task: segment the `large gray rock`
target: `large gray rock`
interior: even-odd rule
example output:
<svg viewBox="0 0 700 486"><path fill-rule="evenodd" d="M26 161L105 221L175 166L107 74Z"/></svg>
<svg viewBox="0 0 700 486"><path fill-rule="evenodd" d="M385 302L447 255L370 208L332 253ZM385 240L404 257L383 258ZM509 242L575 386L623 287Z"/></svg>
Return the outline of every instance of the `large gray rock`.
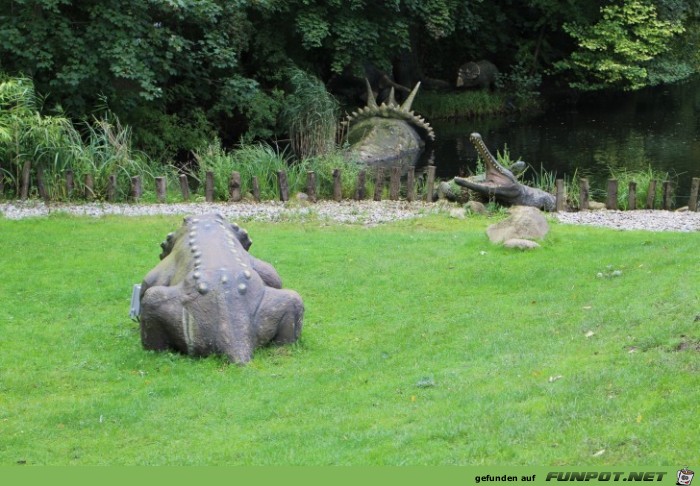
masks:
<svg viewBox="0 0 700 486"><path fill-rule="evenodd" d="M236 363L245 363L251 360L255 348L270 343L284 344L296 341L301 333L304 309L300 296L294 291L282 289L282 282L277 272L270 264L257 259L248 253L251 242L246 231L228 222L219 213L187 218L179 230L170 234L162 245L161 262L146 275L141 286L140 299L140 322L142 343L145 349L154 350L172 349L193 356L224 355Z"/></svg>
<svg viewBox="0 0 700 486"><path fill-rule="evenodd" d="M501 243L507 240L514 239L518 239L535 240L544 238L550 229L546 219L540 210L534 207L528 206L514 206L509 209L510 216L506 219L487 228L487 234L491 242L496 243Z"/></svg>

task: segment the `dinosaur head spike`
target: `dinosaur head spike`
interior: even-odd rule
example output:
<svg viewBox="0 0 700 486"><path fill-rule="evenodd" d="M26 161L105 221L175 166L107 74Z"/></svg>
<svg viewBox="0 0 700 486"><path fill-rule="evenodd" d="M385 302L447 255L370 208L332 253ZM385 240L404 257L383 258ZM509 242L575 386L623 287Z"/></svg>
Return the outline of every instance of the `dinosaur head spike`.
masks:
<svg viewBox="0 0 700 486"><path fill-rule="evenodd" d="M409 112L411 110L411 106L414 100L419 88L421 83L420 84L420 80L415 86L404 102L401 106L400 109L403 111Z"/></svg>
<svg viewBox="0 0 700 486"><path fill-rule="evenodd" d="M376 100L370 84L368 79L366 78L365 78L367 90L367 107L370 108L376 108L377 106Z"/></svg>
<svg viewBox="0 0 700 486"><path fill-rule="evenodd" d="M394 87L391 87L389 97L387 104L391 106L397 107L398 105L395 98L395 92Z"/></svg>

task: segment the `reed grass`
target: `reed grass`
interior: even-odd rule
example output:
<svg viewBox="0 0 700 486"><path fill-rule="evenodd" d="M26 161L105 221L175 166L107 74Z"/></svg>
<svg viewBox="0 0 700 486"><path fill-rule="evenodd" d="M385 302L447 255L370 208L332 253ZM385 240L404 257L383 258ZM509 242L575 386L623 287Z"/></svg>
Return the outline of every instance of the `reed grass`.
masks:
<svg viewBox="0 0 700 486"><path fill-rule="evenodd" d="M117 179L117 200L125 201L129 198L131 190L131 178L138 175L142 178L143 201L155 201L155 178L159 176L167 177L169 188L174 188L177 174L174 168L162 165L148 158L145 154L133 149L131 129L123 125L113 116L95 120L92 124L86 125L87 135L85 144L77 139L71 146L73 150L71 168L74 172L78 194L84 194L86 190L84 182L85 175L91 174L94 179L96 198L105 200L109 177L114 174Z"/></svg>
<svg viewBox="0 0 700 486"><path fill-rule="evenodd" d="M335 150L338 119L340 110L338 101L327 91L322 81L315 77L299 69L290 69L286 74L293 89L292 93L285 98L284 105L281 115L282 120L291 139L293 152L299 160L325 155Z"/></svg>
<svg viewBox="0 0 700 486"><path fill-rule="evenodd" d="M299 185L298 171L292 170L291 157L285 151L266 143L248 144L241 145L230 151L223 149L217 141L201 152L195 153L195 157L198 163L198 173L193 175L199 182L200 190L203 190L206 172L211 171L214 176L215 199L224 201L229 199L228 182L233 171L240 173L242 191L252 191L254 177L258 178L261 200L274 200L279 199L280 195L277 179L278 171L287 171L288 182L291 190Z"/></svg>
<svg viewBox="0 0 700 486"><path fill-rule="evenodd" d="M656 186L654 196L653 194L654 207L658 209L663 206L663 191L662 186L663 182L669 180L673 182L677 180L677 176L671 176L667 171L655 170L649 166L646 170L629 170L624 168L610 167L610 177L617 180L618 186L617 198L618 208L624 210L629 209L629 182L636 182L636 188L637 208L645 208L651 180L656 180Z"/></svg>
<svg viewBox="0 0 700 486"><path fill-rule="evenodd" d="M71 120L61 114L47 115L41 113L43 100L36 94L31 80L24 78L11 78L0 81L0 159L8 162L9 166L0 167L8 186L13 187L19 196L21 185L21 173L26 166L30 166L30 197L37 197L38 169L42 171L44 184L48 199L56 201L87 197L98 199L105 199L109 176L113 174L117 176L116 200L126 200L130 194L131 176L141 176L145 194L144 200L155 200L154 180L156 176L166 176L173 187L176 176L174 169L164 166L151 160L144 154L133 149L131 129L120 124L118 119L111 114L76 127ZM69 194L65 183L66 173L73 170L75 188L73 194ZM93 194L86 195L85 177L88 173L94 180Z"/></svg>
<svg viewBox="0 0 700 486"><path fill-rule="evenodd" d="M307 179L309 170L315 172L317 184L317 197L330 200L333 196L333 171L338 168L341 172L342 198L349 199L354 198L358 173L364 167L344 150L338 149L322 155L295 160L285 151L266 143L245 144L227 152L218 143L210 145L207 149L195 154L199 168L194 176L199 182L201 189L207 171L213 172L215 183L215 199L223 201L228 199L228 181L232 172L239 172L241 176L241 185L244 192L252 191L252 177L258 177L261 200L278 200L280 196L277 175L280 170L286 173L290 195L307 191ZM367 183L368 192L374 188L372 172L368 170Z"/></svg>
<svg viewBox="0 0 700 486"><path fill-rule="evenodd" d="M47 192L51 194L55 193L52 171L56 167L62 167L70 162L70 144L76 133L70 120L60 114L53 116L45 116L40 113L44 100L36 94L32 81L27 78L0 78L0 158L6 165L0 167L4 177L15 190L15 195L19 197L22 184L22 172L27 168L31 177L39 167L44 173Z"/></svg>

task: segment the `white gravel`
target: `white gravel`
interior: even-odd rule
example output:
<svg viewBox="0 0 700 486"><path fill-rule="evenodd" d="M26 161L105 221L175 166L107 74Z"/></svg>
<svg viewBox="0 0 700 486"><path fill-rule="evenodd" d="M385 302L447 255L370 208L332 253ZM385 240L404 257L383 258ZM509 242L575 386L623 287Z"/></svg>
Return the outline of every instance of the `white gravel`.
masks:
<svg viewBox="0 0 700 486"><path fill-rule="evenodd" d="M624 230L672 231L681 232L689 232L700 231L700 212L651 210L618 211L616 210L599 210L595 211L565 212L553 215L562 223L586 225Z"/></svg>
<svg viewBox="0 0 700 486"><path fill-rule="evenodd" d="M169 204L112 204L102 203L70 204L52 203L48 205L35 200L0 202L0 212L6 219L19 219L31 217L44 217L52 213L65 213L73 215L99 217L107 215L139 216L146 215L179 215L200 214L216 211L233 220L244 221L264 221L268 222L315 219L339 223L372 225L419 217L444 211L448 212L457 206L442 203L428 204L421 202L389 201L344 201L340 202L324 201L313 204L272 202L256 203L191 203ZM650 210L620 211L601 210L593 211L553 213L551 217L564 224L577 224L625 230L637 230L691 232L700 231L700 212Z"/></svg>
<svg viewBox="0 0 700 486"><path fill-rule="evenodd" d="M0 212L6 219L21 219L31 217L45 217L52 213L65 213L73 215L99 217L107 215L139 216L148 215L190 215L219 212L229 219L239 221L264 221L269 222L310 219L326 220L338 223L371 225L418 217L428 214L439 212L441 205L400 201L347 201L337 202L323 201L312 204L293 202L288 203L276 202L248 203L200 203L158 204L123 204L91 203L78 205L54 203L47 205L37 201L14 201L0 204Z"/></svg>

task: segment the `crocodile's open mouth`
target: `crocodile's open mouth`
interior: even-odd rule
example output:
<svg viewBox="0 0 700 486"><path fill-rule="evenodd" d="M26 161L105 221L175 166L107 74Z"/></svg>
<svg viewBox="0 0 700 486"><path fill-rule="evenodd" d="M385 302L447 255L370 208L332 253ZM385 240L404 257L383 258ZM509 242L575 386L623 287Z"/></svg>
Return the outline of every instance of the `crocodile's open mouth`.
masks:
<svg viewBox="0 0 700 486"><path fill-rule="evenodd" d="M470 136L470 140L476 149L485 166L485 172L482 180L478 180L466 178L455 177L455 182L460 185L481 193L506 198L512 198L518 195L520 190L518 181L511 171L502 166L486 147L480 134L473 132Z"/></svg>

